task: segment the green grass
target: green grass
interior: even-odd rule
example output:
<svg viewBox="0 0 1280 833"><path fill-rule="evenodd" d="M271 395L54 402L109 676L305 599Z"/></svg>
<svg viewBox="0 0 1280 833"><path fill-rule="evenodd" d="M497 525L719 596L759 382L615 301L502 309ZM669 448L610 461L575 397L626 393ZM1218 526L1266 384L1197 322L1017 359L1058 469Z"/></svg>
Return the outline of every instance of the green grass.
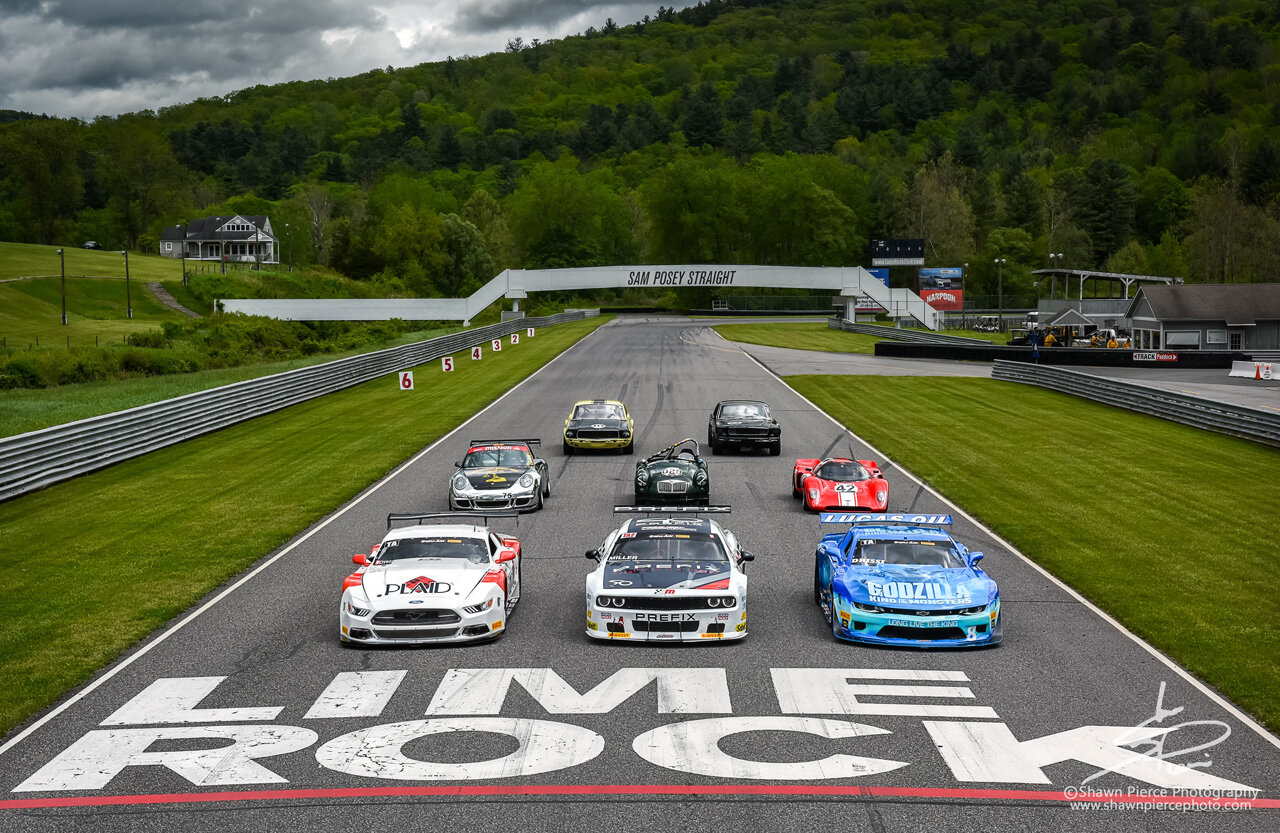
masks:
<svg viewBox="0 0 1280 833"><path fill-rule="evenodd" d="M1280 450L1092 403L1063 394L994 380L899 377L798 376L785 380L849 428L970 512L1058 577L1276 731L1280 728L1280 601L1275 590L1280 561L1273 519L1280 517ZM876 402L870 411L857 403Z"/></svg>
<svg viewBox="0 0 1280 833"><path fill-rule="evenodd" d="M536 337L477 363L458 361L459 371L443 375L436 360L418 369L416 391L400 392L391 376L283 410L0 505L0 525L8 544L0 554L5 580L0 590L0 676L7 683L0 692L0 735L51 702L222 583L326 515L426 445L453 428L606 320L596 318L540 329ZM378 430L369 431L370 413L377 413Z"/></svg>
<svg viewBox="0 0 1280 833"><path fill-rule="evenodd" d="M712 328L727 340L738 342L805 350L873 354L875 344L880 338L839 330L829 329L825 321L819 322L724 324Z"/></svg>
<svg viewBox="0 0 1280 833"><path fill-rule="evenodd" d="M58 278L62 274L58 246L50 246L4 242L0 244L0 280L41 276ZM60 247L64 249L65 273L68 277L77 276L124 278L124 259L118 250L86 250L75 247ZM130 278L140 281L180 282L182 277L182 260L130 252L129 257Z"/></svg>
<svg viewBox="0 0 1280 833"><path fill-rule="evenodd" d="M71 346L104 345L110 342L122 343L125 335L159 327L161 321L183 319L181 314L160 304L146 287L136 281L130 281L134 319L128 319L124 279L67 278L66 285L68 325L61 325L61 280L56 277L0 283L0 337L5 347L23 349L38 347L67 347L69 337Z"/></svg>
<svg viewBox="0 0 1280 833"><path fill-rule="evenodd" d="M380 350L456 332L462 328L454 327L419 331L406 334L375 348L364 348L289 360L186 373L64 385L40 389L16 389L0 391L0 438L163 400L215 387L330 361L376 349Z"/></svg>

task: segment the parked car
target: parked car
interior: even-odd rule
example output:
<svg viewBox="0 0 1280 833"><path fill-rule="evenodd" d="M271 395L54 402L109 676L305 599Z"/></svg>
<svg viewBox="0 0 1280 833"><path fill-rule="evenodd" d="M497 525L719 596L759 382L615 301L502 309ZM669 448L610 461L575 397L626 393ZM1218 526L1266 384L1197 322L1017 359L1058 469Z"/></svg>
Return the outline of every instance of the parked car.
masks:
<svg viewBox="0 0 1280 833"><path fill-rule="evenodd" d="M101 244L96 241L87 241L80 245L81 249L100 250L104 248Z"/></svg>

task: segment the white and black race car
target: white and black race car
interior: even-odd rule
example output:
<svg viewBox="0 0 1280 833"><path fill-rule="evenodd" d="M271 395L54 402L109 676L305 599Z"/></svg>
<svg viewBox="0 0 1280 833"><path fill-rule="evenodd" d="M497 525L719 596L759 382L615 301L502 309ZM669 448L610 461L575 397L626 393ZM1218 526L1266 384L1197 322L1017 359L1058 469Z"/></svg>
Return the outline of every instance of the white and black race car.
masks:
<svg viewBox="0 0 1280 833"><path fill-rule="evenodd" d="M482 516L463 514L420 515L389 514L387 535L368 555L356 554L352 560L360 567L344 580L340 608L340 638L344 643L365 645L479 641L501 635L520 596L522 552L519 540L467 522L477 518L516 517L513 512ZM392 529L400 521L412 525Z"/></svg>
<svg viewBox="0 0 1280 833"><path fill-rule="evenodd" d="M550 482L546 460L534 456L531 447L540 445L540 439L507 439L503 440L470 440L466 456L454 465L460 470L450 478L449 506L452 511L514 509L522 511L534 511L542 508L544 500L550 495Z"/></svg>
<svg viewBox="0 0 1280 833"><path fill-rule="evenodd" d="M742 565L755 557L741 548L731 532L710 519L694 517L690 513L728 513L729 506L707 507L615 507L615 513L647 513L650 517L631 519L609 534L600 547L585 554L598 565L586 578L587 636L601 640L664 641L692 642L706 640L740 639L746 635L747 578Z"/></svg>

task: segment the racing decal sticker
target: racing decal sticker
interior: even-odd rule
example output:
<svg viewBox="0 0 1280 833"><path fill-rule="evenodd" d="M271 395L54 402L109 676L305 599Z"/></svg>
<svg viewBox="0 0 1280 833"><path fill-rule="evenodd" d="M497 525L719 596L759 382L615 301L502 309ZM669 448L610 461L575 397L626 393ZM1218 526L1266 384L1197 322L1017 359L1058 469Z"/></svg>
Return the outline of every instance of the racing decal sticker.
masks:
<svg viewBox="0 0 1280 833"><path fill-rule="evenodd" d="M888 582L866 581L866 588L872 601L931 601L965 603L972 601L969 591L966 587L953 587L940 582L910 582L904 581Z"/></svg>
<svg viewBox="0 0 1280 833"><path fill-rule="evenodd" d="M401 584L389 582L386 586L386 596L394 593L405 594L413 594L417 593L434 594L447 593L452 590L452 584L447 582L438 582L426 576L419 576Z"/></svg>

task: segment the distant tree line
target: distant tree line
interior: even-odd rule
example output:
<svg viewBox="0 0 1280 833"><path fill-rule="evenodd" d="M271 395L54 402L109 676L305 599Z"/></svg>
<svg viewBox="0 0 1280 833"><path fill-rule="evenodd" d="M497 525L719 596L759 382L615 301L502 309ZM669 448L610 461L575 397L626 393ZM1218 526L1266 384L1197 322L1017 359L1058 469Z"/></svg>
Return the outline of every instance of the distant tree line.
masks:
<svg viewBox="0 0 1280 833"><path fill-rule="evenodd" d="M1066 266L1179 276L1198 281L1280 281L1280 5L1262 0L1230 0L1194 5L1154 0L1066 0L1051 5L982 0L959 7L888 0L710 1L680 10L664 7L629 26L612 21L560 41L512 39L503 52L339 79L261 86L165 109L91 121L25 118L0 124L0 239L47 243L92 239L153 247L163 226L219 212L268 214L290 257L421 296L465 294L504 267L547 267L635 262L739 262L806 265L866 264L873 237L924 237L930 266L970 264L970 291L995 291L994 257L1003 257L1005 291L1029 290L1032 270L1060 251Z"/></svg>

